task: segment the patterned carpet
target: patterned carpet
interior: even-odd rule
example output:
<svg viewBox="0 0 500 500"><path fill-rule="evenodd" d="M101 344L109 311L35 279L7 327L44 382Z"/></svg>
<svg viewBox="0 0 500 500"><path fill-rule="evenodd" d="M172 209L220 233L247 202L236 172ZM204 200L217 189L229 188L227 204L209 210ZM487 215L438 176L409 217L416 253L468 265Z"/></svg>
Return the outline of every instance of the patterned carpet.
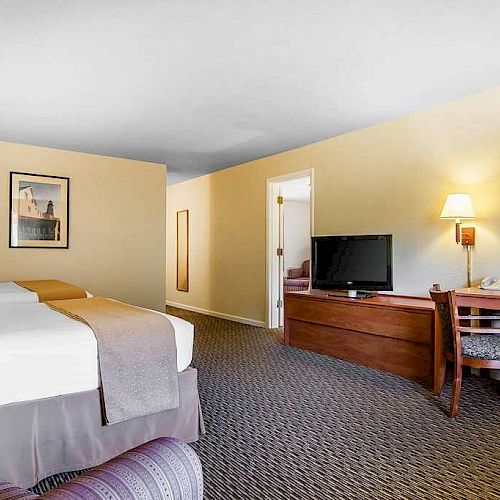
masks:
<svg viewBox="0 0 500 500"><path fill-rule="evenodd" d="M443 413L449 402L449 383L441 402L418 384L398 377L325 356L283 347L279 332L248 326L176 309L168 311L196 324L195 353L193 363L199 370L200 392L207 432L194 446L203 462L206 499L445 499L500 499L500 383L471 376L465 378L459 416L453 421ZM39 484L40 492L69 476L61 475Z"/></svg>

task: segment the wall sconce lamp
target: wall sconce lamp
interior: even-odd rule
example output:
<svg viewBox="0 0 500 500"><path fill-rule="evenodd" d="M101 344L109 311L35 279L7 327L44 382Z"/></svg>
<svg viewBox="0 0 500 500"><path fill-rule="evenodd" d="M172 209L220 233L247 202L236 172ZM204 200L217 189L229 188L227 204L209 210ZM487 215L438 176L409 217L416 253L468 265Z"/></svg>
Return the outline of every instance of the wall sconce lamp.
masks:
<svg viewBox="0 0 500 500"><path fill-rule="evenodd" d="M471 198L469 194L461 193L453 193L448 195L441 212L440 219L455 219L456 225L456 243L459 244L462 238L461 229L461 219L474 219L476 216L472 204Z"/></svg>
<svg viewBox="0 0 500 500"><path fill-rule="evenodd" d="M461 228L461 221L464 219L474 219L476 216L472 205L472 201L470 195L465 193L453 193L448 195L440 215L440 219L454 219L456 224L455 239L457 244L461 243L467 250L467 283L469 288L471 286L472 262L471 248L475 243L475 227Z"/></svg>

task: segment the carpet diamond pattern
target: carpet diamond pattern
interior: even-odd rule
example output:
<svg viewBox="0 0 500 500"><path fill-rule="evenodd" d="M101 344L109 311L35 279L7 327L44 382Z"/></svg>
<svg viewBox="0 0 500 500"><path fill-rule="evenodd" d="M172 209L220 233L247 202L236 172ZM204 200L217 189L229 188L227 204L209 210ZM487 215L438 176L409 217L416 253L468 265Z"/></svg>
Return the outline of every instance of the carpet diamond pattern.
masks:
<svg viewBox="0 0 500 500"><path fill-rule="evenodd" d="M169 312L196 324L195 354L193 364L199 371L200 392L207 432L194 446L201 458L204 468L207 499L451 499L500 499L500 383L472 376L465 378L459 416L454 421L446 416L450 395L449 383L440 401L419 383L329 357L282 346L280 332L239 324L169 307Z"/></svg>

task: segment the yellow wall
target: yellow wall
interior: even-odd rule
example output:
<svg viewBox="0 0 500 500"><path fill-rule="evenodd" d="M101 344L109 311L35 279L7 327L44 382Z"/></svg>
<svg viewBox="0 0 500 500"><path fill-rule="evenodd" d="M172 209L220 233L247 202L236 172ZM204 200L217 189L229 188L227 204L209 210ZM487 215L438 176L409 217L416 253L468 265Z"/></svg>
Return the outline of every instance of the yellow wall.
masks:
<svg viewBox="0 0 500 500"><path fill-rule="evenodd" d="M95 294L108 296L134 304L164 310L165 294L165 211L166 177L165 165L8 143L0 142L0 184L3 190L0 203L0 281L52 278L64 280L84 287ZM9 171L65 176L70 177L70 212L69 249L8 249L9 233Z"/></svg>
<svg viewBox="0 0 500 500"><path fill-rule="evenodd" d="M448 192L462 191L471 192L478 218L474 223L477 229L477 244L474 251L474 278L500 273L500 88L403 118L231 168L168 187L168 245L167 300L199 308L261 321L266 318L266 237L265 214L266 178L314 167L315 178L314 193L315 214L314 225L316 235L390 233L394 234L394 293L425 295L431 283L440 282L448 288L465 285L465 250L454 243L454 225L452 221L441 221L438 214ZM191 222L190 293L175 291L175 211L190 208Z"/></svg>

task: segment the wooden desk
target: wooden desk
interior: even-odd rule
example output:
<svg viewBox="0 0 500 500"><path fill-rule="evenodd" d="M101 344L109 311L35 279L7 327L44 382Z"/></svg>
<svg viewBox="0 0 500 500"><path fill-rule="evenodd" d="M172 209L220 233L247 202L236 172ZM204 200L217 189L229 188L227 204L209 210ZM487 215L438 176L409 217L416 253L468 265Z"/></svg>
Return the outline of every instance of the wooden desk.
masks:
<svg viewBox="0 0 500 500"><path fill-rule="evenodd" d="M472 287L470 288L456 289L457 303L458 307L472 307L482 309L487 309L500 310L500 290L485 290L478 288Z"/></svg>
<svg viewBox="0 0 500 500"><path fill-rule="evenodd" d="M477 308L480 309L500 310L500 291L496 290L485 290L475 287L456 289L457 307ZM437 314L436 317L434 359L434 394L437 394L439 385L439 372L438 367L440 366L442 355L442 339Z"/></svg>

